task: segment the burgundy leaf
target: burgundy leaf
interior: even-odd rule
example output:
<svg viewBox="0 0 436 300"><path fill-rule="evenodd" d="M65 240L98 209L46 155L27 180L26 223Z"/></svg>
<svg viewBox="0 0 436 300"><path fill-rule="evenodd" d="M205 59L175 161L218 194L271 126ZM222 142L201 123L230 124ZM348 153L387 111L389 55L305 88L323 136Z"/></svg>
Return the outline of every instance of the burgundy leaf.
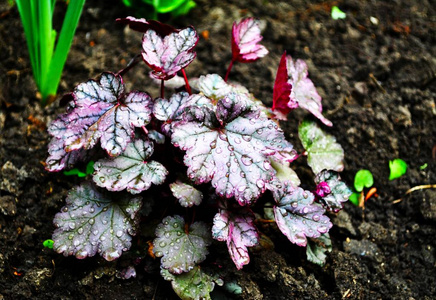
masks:
<svg viewBox="0 0 436 300"><path fill-rule="evenodd" d="M116 19L116 23L127 24L133 30L145 33L147 30L151 29L158 33L162 37L174 32L179 32L181 29L177 29L170 25L154 20L147 20L141 17L140 19L129 16L130 17Z"/></svg>
<svg viewBox="0 0 436 300"><path fill-rule="evenodd" d="M292 85L292 90L288 104L291 109L295 107L297 102L299 107L307 110L320 120L327 126L332 126L332 123L322 115L322 105L321 103L322 99L319 95L312 81L308 77L308 68L306 63L298 58L295 62L289 54L286 58L287 60L287 68L289 80Z"/></svg>
<svg viewBox="0 0 436 300"><path fill-rule="evenodd" d="M231 257L237 268L240 269L250 261L249 255L247 247L252 247L257 245L259 236L257 230L254 225L254 214L249 208L244 207L242 208L233 208L230 210L223 208L215 215L213 223L212 234L213 238L227 243L228 250Z"/></svg>
<svg viewBox="0 0 436 300"><path fill-rule="evenodd" d="M351 196L352 192L347 186L344 182L342 182L338 172L330 170L322 170L315 178L315 183L317 184L316 193L318 197L321 204L329 210L336 212L342 209L342 202L346 202L349 198Z"/></svg>
<svg viewBox="0 0 436 300"><path fill-rule="evenodd" d="M288 77L286 57L286 50L282 56L279 64L279 68L278 68L274 85L273 94L273 103L272 110L277 111L285 116L294 108L298 107L298 103L290 101L290 98L292 87L291 83L288 81Z"/></svg>
<svg viewBox="0 0 436 300"><path fill-rule="evenodd" d="M254 61L268 54L268 50L262 45L258 44L263 38L261 34L259 24L259 20L252 18L247 18L242 20L238 23L234 22L232 29L232 56L233 61L237 61L245 63Z"/></svg>
<svg viewBox="0 0 436 300"><path fill-rule="evenodd" d="M124 87L121 76L111 73L103 73L99 82L92 80L81 84L77 86L72 94L75 100L71 102L67 113L62 115L50 124L49 129L49 133L55 137L63 140L65 151L68 152L82 148L87 149L94 147L96 143L100 140L102 148L105 149L110 156L117 156L122 153L134 135L134 128L147 125L151 119L151 111L152 99L147 93L139 92L131 92L125 96Z"/></svg>
<svg viewBox="0 0 436 300"><path fill-rule="evenodd" d="M188 27L178 32L173 32L164 37L160 36L157 32L151 29L147 30L143 36L142 47L143 47L142 56L144 60L153 70L151 74L154 78L159 79L167 80L175 76L177 72L188 66L196 56L196 54L193 50L197 43L199 38L194 28Z"/></svg>
<svg viewBox="0 0 436 300"><path fill-rule="evenodd" d="M290 162L297 157L290 143L286 141L283 133L274 122L268 119L259 111L254 108L247 96L231 93L217 102L216 114L208 108L201 110L193 106L191 110L187 109L185 120L173 124L172 144L186 151L184 161L188 169L188 175L196 184L212 181L212 185L219 195L229 198L234 196L241 205L249 204L256 199L265 191L267 183L273 179L275 172L270 163L270 158L279 154L284 148L289 151L287 157ZM209 121L214 119L218 121Z"/></svg>
<svg viewBox="0 0 436 300"><path fill-rule="evenodd" d="M66 200L66 206L63 207L60 213L56 214L53 222L57 228L53 234L54 246L54 250L65 255L74 255L78 258L82 259L88 256L93 256L98 252L107 260L111 261L119 257L123 251L127 251L131 245L131 236L135 234L135 228L138 220L136 216L141 207L142 198L129 198L118 195L115 200L100 192L94 186L88 183L85 183L80 186L74 188L69 194Z"/></svg>
<svg viewBox="0 0 436 300"><path fill-rule="evenodd" d="M153 145L151 142L138 139L128 144L124 152L117 157L112 159L104 159L97 161L94 165L94 170L93 180L98 186L103 187L111 191L120 191L125 189L132 194L136 194L141 192L150 188L151 184L159 184L163 183L168 172L163 165L158 162L146 160L153 154Z"/></svg>
<svg viewBox="0 0 436 300"><path fill-rule="evenodd" d="M310 192L298 187L294 187L286 182L282 189L274 191L274 197L278 205L274 207L274 213L276 222L279 228L288 238L291 242L301 246L306 246L307 242L307 237L317 238L322 234L327 232L332 226L332 224L327 216L323 215L325 211L322 206L314 202L314 195Z"/></svg>

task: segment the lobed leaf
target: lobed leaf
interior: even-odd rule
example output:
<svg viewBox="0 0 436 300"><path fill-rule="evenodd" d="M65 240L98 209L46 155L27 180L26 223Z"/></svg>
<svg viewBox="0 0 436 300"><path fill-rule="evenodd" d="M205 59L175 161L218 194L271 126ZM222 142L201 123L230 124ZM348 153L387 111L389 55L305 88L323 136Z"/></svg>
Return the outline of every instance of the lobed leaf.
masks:
<svg viewBox="0 0 436 300"><path fill-rule="evenodd" d="M197 43L199 38L194 28L191 26L180 31L171 33L162 38L155 30L150 29L146 31L143 37L142 46L143 49L142 54L143 60L153 69L151 76L157 79L167 80L175 76L177 72L188 66L196 56L196 54L193 50Z"/></svg>
<svg viewBox="0 0 436 300"><path fill-rule="evenodd" d="M213 222L212 234L214 239L226 242L230 256L238 269L240 269L250 261L249 255L247 247L252 247L257 245L259 236L257 230L254 225L254 213L249 209L245 207L229 210L223 207L215 216Z"/></svg>
<svg viewBox="0 0 436 300"><path fill-rule="evenodd" d="M176 197L179 201L180 205L184 207L191 207L195 205L197 205L197 206L201 204L203 198L203 194L192 186L188 184L183 183L179 181L170 184L170 188L175 198Z"/></svg>
<svg viewBox="0 0 436 300"><path fill-rule="evenodd" d="M365 187L368 188L372 187L374 183L373 175L370 171L365 169L361 169L355 174L354 183L355 190L358 192L362 192Z"/></svg>
<svg viewBox="0 0 436 300"><path fill-rule="evenodd" d="M89 183L85 183L71 190L66 200L66 205L62 208L61 212L56 214L54 221L55 226L57 227L53 234L54 250L67 256L74 255L80 259L97 254L97 252L107 260L111 261L119 257L123 251L127 251L131 245L131 236L135 234L135 228L137 224L137 214L141 207L142 201L141 197L131 198L118 195L116 200L98 191L94 186Z"/></svg>
<svg viewBox="0 0 436 300"><path fill-rule="evenodd" d="M194 268L197 263L201 263L206 257L208 253L207 248L212 242L207 226L202 222L196 222L189 226L185 223L182 217L177 215L173 217L169 216L163 219L156 229L156 237L153 243L153 251L156 257L162 257L161 264L163 268L167 269L174 274L179 274L183 272L188 272Z"/></svg>
<svg viewBox="0 0 436 300"><path fill-rule="evenodd" d="M153 154L153 144L149 141L137 139L127 145L126 149L122 154L115 158L103 159L96 162L94 166L94 170L93 180L98 186L103 187L111 191L120 191L125 189L132 194L137 194L150 188L151 184L159 184L163 183L168 172L163 165L155 161L146 161Z"/></svg>
<svg viewBox="0 0 436 300"><path fill-rule="evenodd" d="M308 164L316 175L325 169L339 172L343 170L344 166L343 162L344 156L344 152L340 144L336 142L335 137L325 133L313 122L307 121L303 121L300 125L298 130L300 139L307 153Z"/></svg>
<svg viewBox="0 0 436 300"><path fill-rule="evenodd" d="M334 171L328 170L322 170L315 178L315 183L319 186L324 184L327 185L328 189L323 189L323 193L317 192L318 196L320 197L320 201L323 206L329 210L336 212L342 209L342 203L348 200L351 196L352 192L347 186L341 179L338 173Z"/></svg>
<svg viewBox="0 0 436 300"><path fill-rule="evenodd" d="M92 149L99 140L102 147L111 156L117 156L123 152L134 135L134 128L147 125L151 119L151 111L152 99L147 93L139 92L132 92L126 95L124 89L123 81L121 76L111 73L102 73L100 81L90 80L77 86L72 94L73 100L70 104L67 112L51 123L48 130L51 135L58 139L62 140L65 148L65 152L69 152L80 149Z"/></svg>
<svg viewBox="0 0 436 300"><path fill-rule="evenodd" d="M221 286L223 283L221 279L217 278L217 276L211 276L204 272L199 266L195 266L193 269L188 272L177 275L172 274L167 270L161 267L161 274L164 279L168 281L171 281L172 287L176 294L183 300L211 300L210 294L213 290L216 283Z"/></svg>
<svg viewBox="0 0 436 300"><path fill-rule="evenodd" d="M279 228L288 238L291 242L301 246L306 246L307 242L307 237L318 238L322 233L327 233L332 226L332 224L327 216L323 215L325 211L322 206L314 202L314 195L310 192L298 187L294 187L286 182L282 189L274 191L274 198L277 204L274 208L274 213L276 222Z"/></svg>
<svg viewBox="0 0 436 300"><path fill-rule="evenodd" d="M241 205L249 204L260 196L265 190L267 183L273 179L275 171L271 166L269 158L279 153L285 159L292 161L296 156L295 151L290 143L286 141L283 133L273 121L269 120L259 111L252 107L252 103L246 95L231 93L217 102L216 113L209 109L200 110L194 107L186 113L185 121L176 122L173 126L172 142L175 146L187 151L183 161L188 168L188 177L197 184L212 181L212 185L220 196L235 197Z"/></svg>
<svg viewBox="0 0 436 300"><path fill-rule="evenodd" d="M252 62L268 54L268 50L263 46L258 43L263 39L260 29L259 24L260 24L259 20L252 18L247 18L242 20L238 23L234 22L232 29L232 60L235 61L244 62L242 63Z"/></svg>
<svg viewBox="0 0 436 300"><path fill-rule="evenodd" d="M332 126L332 123L322 115L322 105L321 103L322 99L319 95L312 81L308 77L308 68L306 63L298 58L295 62L289 54L286 58L287 62L287 68L289 80L292 85L292 89L288 105L291 109L296 107L297 102L298 106L309 111L311 113L327 126Z"/></svg>
<svg viewBox="0 0 436 300"><path fill-rule="evenodd" d="M332 245L330 237L331 236L327 233L323 234L318 238L314 239L309 239L307 245L306 249L306 253L307 259L311 262L319 265L322 266L324 265L327 257L326 253L332 251Z"/></svg>

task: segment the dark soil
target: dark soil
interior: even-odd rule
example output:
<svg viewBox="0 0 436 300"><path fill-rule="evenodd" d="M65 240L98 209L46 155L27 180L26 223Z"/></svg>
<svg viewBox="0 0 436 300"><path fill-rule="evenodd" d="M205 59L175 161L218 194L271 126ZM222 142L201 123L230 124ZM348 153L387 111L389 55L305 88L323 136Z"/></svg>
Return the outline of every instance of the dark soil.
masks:
<svg viewBox="0 0 436 300"><path fill-rule="evenodd" d="M306 60L311 77L322 96L325 114L335 125L328 131L338 138L346 153L343 178L351 187L355 172L363 168L373 171L378 197L367 200L364 210L346 202L344 211L332 217L335 226L330 232L334 247L323 268L306 261L304 250L292 244L272 225L259 225L260 229L273 241L275 248L252 251L250 264L238 272L229 258L224 243L215 243L212 255L222 267L223 281L235 281L242 287L242 295L231 295L216 287L215 297L235 299L436 299L436 189L419 189L405 196L407 190L416 186L436 183L436 83L436 7L429 0L367 1L354 0L342 1L214 1L198 0L198 7L187 16L176 20L175 25L182 27L191 24L200 32L209 31L209 39L201 38L197 48L198 58L187 70L189 77L209 73L224 74L231 57L230 36L232 22L244 16L256 16L264 21L264 44L271 53L265 58L252 64L236 64L230 78L246 85L255 96L271 105L273 81L281 54L285 50L294 57ZM0 8L0 299L176 299L169 284L159 276L158 261L147 256L144 243L135 247L116 262L108 263L98 257L81 260L60 255L42 246L44 240L50 238L53 230L52 219L63 205L67 191L82 180L46 172L41 162L45 161L49 137L46 131L47 124L63 110L58 101L44 109L40 107L33 80L23 31L16 8L10 8L4 0ZM60 95L69 91L77 84L97 76L103 71L119 71L140 49L141 35L114 23L114 19L132 14L118 1L89 0L86 4L59 90ZM158 90L149 80L146 67L140 66L127 75L128 88L134 87L158 96ZM389 181L388 160L403 158L410 165L406 175L397 180ZM138 277L128 280L118 279L115 273L137 256L145 257L136 267ZM297 109L284 127L294 143L298 145L294 129L306 114ZM332 20L329 13L332 5L337 5L348 14L345 20ZM300 175L310 172L297 164Z"/></svg>

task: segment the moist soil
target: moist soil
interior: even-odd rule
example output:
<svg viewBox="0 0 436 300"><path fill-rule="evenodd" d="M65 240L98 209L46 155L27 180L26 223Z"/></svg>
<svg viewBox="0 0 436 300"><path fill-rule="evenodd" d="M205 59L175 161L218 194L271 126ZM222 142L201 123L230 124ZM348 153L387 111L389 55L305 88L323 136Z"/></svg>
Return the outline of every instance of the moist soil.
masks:
<svg viewBox="0 0 436 300"><path fill-rule="evenodd" d="M271 53L253 64L235 64L229 79L242 83L259 99L271 106L273 81L282 51L308 62L310 76L323 98L324 114L335 126L324 129L335 136L345 150L345 168L342 179L352 187L355 173L362 168L373 172L377 195L366 202L364 209L345 202L342 213L330 215L334 226L330 232L334 248L323 267L307 262L304 249L290 243L273 224L259 223L258 227L270 240L267 247L259 247L250 252L251 263L238 272L229 258L224 243L214 242L208 262L217 266L224 281L237 283L241 290L231 293L217 286L212 298L220 299L436 299L436 189L418 187L436 183L436 107L436 32L435 6L428 0L414 1L301 1L215 1L197 0L198 6L187 15L171 22L178 27L193 25L201 35L197 48L198 58L186 70L190 78L209 73L224 74L231 58L230 37L232 22L246 16L255 16L262 20L264 43ZM17 9L2 1L0 11L0 299L177 299L169 283L159 275L159 261L147 255L147 239L140 235L134 239L134 246L117 261L108 263L98 256L81 260L60 255L42 245L43 241L50 238L54 229L52 219L62 206L69 189L84 180L45 171L43 164L47 156L47 145L50 139L46 131L48 123L66 108L58 100L46 108L40 107L24 36ZM69 92L79 83L98 76L102 71L120 71L140 50L141 35L113 21L117 18L134 14L119 1L88 0L85 6L59 89L59 95ZM145 90L156 97L160 90L150 79L145 64L130 70L126 78L127 88ZM308 114L297 108L282 125L289 139L301 150L296 133L297 124ZM408 163L407 174L390 182L388 161L400 157ZM294 165L302 180L310 183L311 173L302 161ZM120 279L119 272L129 265L135 265L137 276L130 279ZM330 15L331 5L337 5L348 15L342 20L333 20ZM59 4L59 21L66 8Z"/></svg>

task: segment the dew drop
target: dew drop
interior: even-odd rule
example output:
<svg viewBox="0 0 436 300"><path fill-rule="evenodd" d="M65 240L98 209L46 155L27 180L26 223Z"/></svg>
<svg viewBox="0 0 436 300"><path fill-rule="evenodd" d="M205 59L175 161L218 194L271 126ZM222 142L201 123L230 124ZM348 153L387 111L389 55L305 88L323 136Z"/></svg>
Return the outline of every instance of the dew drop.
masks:
<svg viewBox="0 0 436 300"><path fill-rule="evenodd" d="M231 163L229 162L227 162L226 165L229 169L231 167Z"/></svg>
<svg viewBox="0 0 436 300"><path fill-rule="evenodd" d="M223 133L220 133L219 136L220 139L224 141L228 141L227 135Z"/></svg>
<svg viewBox="0 0 436 300"><path fill-rule="evenodd" d="M93 225L95 223L95 219L94 218L90 218L92 219L89 219L89 224Z"/></svg>
<svg viewBox="0 0 436 300"><path fill-rule="evenodd" d="M246 174L245 173L241 171L240 174L241 177L244 178L246 177Z"/></svg>
<svg viewBox="0 0 436 300"><path fill-rule="evenodd" d="M211 149L215 149L216 147L216 141L212 141L210 144L210 147Z"/></svg>
<svg viewBox="0 0 436 300"><path fill-rule="evenodd" d="M241 158L242 163L247 166L250 166L253 162L252 158L249 157L245 155L242 155Z"/></svg>
<svg viewBox="0 0 436 300"><path fill-rule="evenodd" d="M264 188L265 184L263 180L259 179L256 181L257 188L258 187L262 189Z"/></svg>
<svg viewBox="0 0 436 300"><path fill-rule="evenodd" d="M116 236L118 237L121 237L123 233L121 230L119 230L116 232Z"/></svg>
<svg viewBox="0 0 436 300"><path fill-rule="evenodd" d="M114 140L118 141L116 142L120 144L124 142L124 139L121 137L116 137L116 139Z"/></svg>
<svg viewBox="0 0 436 300"><path fill-rule="evenodd" d="M234 141L236 144L240 144L241 142L240 138L236 137L234 140Z"/></svg>
<svg viewBox="0 0 436 300"><path fill-rule="evenodd" d="M261 128L260 128L256 130L257 134L261 135L263 133L263 129Z"/></svg>
<svg viewBox="0 0 436 300"><path fill-rule="evenodd" d="M319 232L324 233L328 231L328 228L327 227L322 225L323 226L319 226L318 229Z"/></svg>
<svg viewBox="0 0 436 300"><path fill-rule="evenodd" d="M78 233L80 234L83 234L84 230L82 227L78 229Z"/></svg>
<svg viewBox="0 0 436 300"><path fill-rule="evenodd" d="M63 213L64 212L68 212L68 206L67 208L66 206L62 208Z"/></svg>
<svg viewBox="0 0 436 300"><path fill-rule="evenodd" d="M308 198L308 194L305 192L304 191L303 196L306 200Z"/></svg>
<svg viewBox="0 0 436 300"><path fill-rule="evenodd" d="M159 244L159 246L163 248L166 247L167 243L163 241L162 240Z"/></svg>
<svg viewBox="0 0 436 300"><path fill-rule="evenodd" d="M318 215L313 215L312 217L313 221L318 222L320 220L320 216Z"/></svg>
<svg viewBox="0 0 436 300"><path fill-rule="evenodd" d="M162 255L164 254L160 251L156 251L158 252L155 252L155 256L158 257L164 256Z"/></svg>
<svg viewBox="0 0 436 300"><path fill-rule="evenodd" d="M216 149L216 153L219 154L223 152L221 147L219 147Z"/></svg>
<svg viewBox="0 0 436 300"><path fill-rule="evenodd" d="M303 215L304 214L307 214L309 210L309 208L308 207L304 207L302 210Z"/></svg>
<svg viewBox="0 0 436 300"><path fill-rule="evenodd" d="M243 135L242 138L244 141L249 142L251 141L252 137L248 135Z"/></svg>
<svg viewBox="0 0 436 300"><path fill-rule="evenodd" d="M293 208L297 208L298 207L298 203L294 201L294 202L291 203L291 205Z"/></svg>
<svg viewBox="0 0 436 300"><path fill-rule="evenodd" d="M69 228L73 230L74 228L75 230L76 224L74 222L70 222L72 223L69 223Z"/></svg>
<svg viewBox="0 0 436 300"><path fill-rule="evenodd" d="M271 167L271 165L269 161L267 160L265 160L263 165L265 170L269 170Z"/></svg>
<svg viewBox="0 0 436 300"><path fill-rule="evenodd" d="M98 178L100 179L99 180L103 183L105 182L105 178L102 176Z"/></svg>
<svg viewBox="0 0 436 300"><path fill-rule="evenodd" d="M70 234L68 237L69 240L72 240L74 238L74 234Z"/></svg>

